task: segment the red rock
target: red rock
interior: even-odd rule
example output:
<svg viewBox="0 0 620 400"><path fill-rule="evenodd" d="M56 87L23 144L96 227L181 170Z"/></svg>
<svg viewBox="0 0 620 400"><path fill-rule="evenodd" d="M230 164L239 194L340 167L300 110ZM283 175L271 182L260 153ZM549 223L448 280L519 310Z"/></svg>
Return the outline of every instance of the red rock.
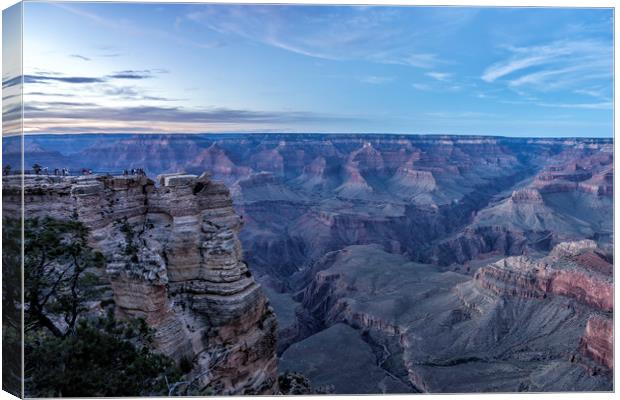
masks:
<svg viewBox="0 0 620 400"><path fill-rule="evenodd" d="M523 256L507 258L479 269L474 276L479 285L497 294L503 294L528 298L542 298L552 295L560 295L572 298L581 303L606 312L613 311L613 282L608 278L598 274L593 274L587 270L588 266L567 264L571 261L588 261L593 257L589 256L578 258L574 255L567 257L561 257L557 254L566 255L566 251L581 248L568 242L557 246L550 256L535 260Z"/></svg>
<svg viewBox="0 0 620 400"><path fill-rule="evenodd" d="M580 302L594 307L604 311L613 311L613 283L604 281L575 270L568 271L558 271L553 274L548 291L553 294L564 295L575 299Z"/></svg>
<svg viewBox="0 0 620 400"><path fill-rule="evenodd" d="M596 316L592 316L588 321L582 338L580 344L580 351L585 355L613 370L613 344L614 340L613 323L612 319Z"/></svg>
<svg viewBox="0 0 620 400"><path fill-rule="evenodd" d="M282 156L279 152L277 148L273 149L260 151L251 157L251 163L253 167L256 171L264 171L271 172L275 174L280 176L284 174L284 161Z"/></svg>
<svg viewBox="0 0 620 400"><path fill-rule="evenodd" d="M613 272L613 264L610 263L594 251L590 251L574 256L574 260L586 268L599 272L603 274L611 276Z"/></svg>
<svg viewBox="0 0 620 400"><path fill-rule="evenodd" d="M215 144L200 152L189 164L188 168L192 170L206 171L210 171L216 178L228 181L234 181L240 177L247 176L251 172L251 168L236 165L232 162L224 150Z"/></svg>

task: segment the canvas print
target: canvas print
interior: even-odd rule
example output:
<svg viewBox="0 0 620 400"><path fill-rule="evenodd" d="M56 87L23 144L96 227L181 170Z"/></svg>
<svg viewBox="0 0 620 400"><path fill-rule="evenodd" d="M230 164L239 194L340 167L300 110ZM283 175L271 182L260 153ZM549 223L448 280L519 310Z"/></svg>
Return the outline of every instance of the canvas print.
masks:
<svg viewBox="0 0 620 400"><path fill-rule="evenodd" d="M25 1L3 10L2 271L2 388L19 397L84 397L245 395L481 393L494 392L613 392L613 327L613 51L613 8L482 7Z"/></svg>

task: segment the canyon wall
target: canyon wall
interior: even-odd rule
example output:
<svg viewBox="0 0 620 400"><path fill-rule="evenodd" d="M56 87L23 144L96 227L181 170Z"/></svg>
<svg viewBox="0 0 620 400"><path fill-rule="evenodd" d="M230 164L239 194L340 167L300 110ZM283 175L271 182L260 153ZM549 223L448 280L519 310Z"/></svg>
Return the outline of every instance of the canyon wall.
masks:
<svg viewBox="0 0 620 400"><path fill-rule="evenodd" d="M330 353L331 359L318 359L310 345L320 337L324 340L339 341L330 333L337 324L345 324L354 329L373 351L375 364L409 392L441 392L445 393L580 390L593 391L610 390L613 367L613 286L610 274L604 273L611 265L594 241L584 240L557 245L547 257L509 257L480 267L472 276L439 269L435 266L411 262L399 255L387 253L378 245L350 246L327 254L314 266L313 281L295 296L307 313L298 322L281 359L288 368L296 367L321 384L335 384L337 389L347 387L346 378L323 376L317 372L322 368L331 369L348 358L345 350ZM373 392L390 392L389 388L378 387Z"/></svg>
<svg viewBox="0 0 620 400"><path fill-rule="evenodd" d="M29 175L25 177L24 200L26 218L47 216L59 219L77 219L90 229L89 244L104 254L107 260L105 271L95 271L110 288L99 304L113 299L117 317L142 317L154 331L154 344L157 350L179 361L184 359L193 365L189 377L201 389L208 389L217 394L274 394L277 383L276 333L276 316L242 258L242 251L238 236L242 223L241 218L234 212L229 191L223 184L212 181L206 173L199 177L192 175L170 174L158 176L158 184L142 175L61 177ZM3 186L4 201L19 207L19 177L6 177Z"/></svg>

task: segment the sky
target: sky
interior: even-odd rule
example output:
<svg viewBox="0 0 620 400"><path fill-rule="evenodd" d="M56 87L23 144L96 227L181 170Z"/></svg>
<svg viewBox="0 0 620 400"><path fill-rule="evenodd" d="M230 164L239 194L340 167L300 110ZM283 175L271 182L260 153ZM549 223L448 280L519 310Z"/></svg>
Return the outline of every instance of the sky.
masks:
<svg viewBox="0 0 620 400"><path fill-rule="evenodd" d="M134 132L302 132L468 134L557 137L562 136L612 137L613 129L613 9L305 6L30 2L24 4L24 130L29 133ZM3 88L11 87L11 77L4 75Z"/></svg>

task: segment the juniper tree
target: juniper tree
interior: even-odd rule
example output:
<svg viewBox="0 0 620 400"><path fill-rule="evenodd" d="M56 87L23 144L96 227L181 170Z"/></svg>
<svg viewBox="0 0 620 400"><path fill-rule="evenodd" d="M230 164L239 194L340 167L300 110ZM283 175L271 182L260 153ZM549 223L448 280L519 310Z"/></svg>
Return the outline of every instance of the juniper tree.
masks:
<svg viewBox="0 0 620 400"><path fill-rule="evenodd" d="M86 302L93 298L97 287L96 275L88 271L105 266L105 260L102 254L91 249L87 244L88 230L81 222L73 220L62 221L46 217L25 220L24 229L24 290L26 331L41 326L47 328L55 337L64 336L72 332L80 314L84 311ZM59 321L51 320L50 315L61 316Z"/></svg>

